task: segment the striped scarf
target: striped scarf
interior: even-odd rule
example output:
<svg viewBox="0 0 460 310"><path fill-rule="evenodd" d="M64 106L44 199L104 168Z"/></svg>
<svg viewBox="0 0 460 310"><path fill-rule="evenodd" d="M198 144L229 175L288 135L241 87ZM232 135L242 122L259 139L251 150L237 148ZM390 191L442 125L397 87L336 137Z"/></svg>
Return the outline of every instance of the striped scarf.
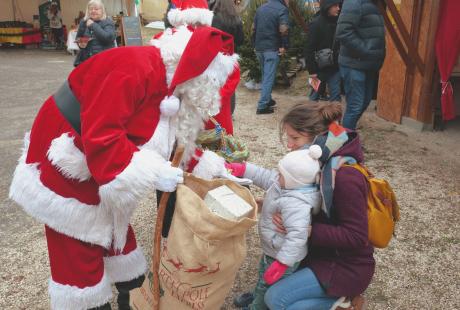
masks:
<svg viewBox="0 0 460 310"><path fill-rule="evenodd" d="M357 162L353 157L347 156L333 156L335 152L348 142L349 138L347 133L344 127L340 126L336 121L330 124L328 132L322 135L316 137L313 143L319 145L322 149L322 155L320 159L323 165L320 182L320 187L323 200L322 203L322 209L329 218L331 214L333 197L333 193L335 185L335 178L337 170L344 164L353 164Z"/></svg>

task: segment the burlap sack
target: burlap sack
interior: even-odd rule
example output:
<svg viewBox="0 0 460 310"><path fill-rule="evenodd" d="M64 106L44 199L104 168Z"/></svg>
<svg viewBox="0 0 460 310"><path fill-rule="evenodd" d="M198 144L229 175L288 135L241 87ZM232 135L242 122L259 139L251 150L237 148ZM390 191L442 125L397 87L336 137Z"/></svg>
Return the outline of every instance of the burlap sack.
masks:
<svg viewBox="0 0 460 310"><path fill-rule="evenodd" d="M230 181L222 180L207 181L190 176L185 179L185 185L178 186L176 208L166 246L163 251L159 270L161 290L160 309L219 309L232 286L236 274L246 255L245 232L256 223L257 206L252 196L248 190ZM203 200L207 192L222 185L226 185L253 206L253 210L249 217L237 222L224 219L210 212Z"/></svg>
<svg viewBox="0 0 460 310"><path fill-rule="evenodd" d="M186 176L184 185L178 185L175 211L166 245L163 247L159 272L161 291L160 310L179 309L206 309L213 310L220 309L233 284L236 274L246 255L246 248L245 233L257 222L257 206L249 190L230 181L221 179L209 181L191 176ZM237 222L224 219L210 212L203 200L207 192L222 185L226 185L251 205L253 209L249 216ZM147 279L141 288L132 294L132 305L134 309L147 309L152 306L151 279Z"/></svg>

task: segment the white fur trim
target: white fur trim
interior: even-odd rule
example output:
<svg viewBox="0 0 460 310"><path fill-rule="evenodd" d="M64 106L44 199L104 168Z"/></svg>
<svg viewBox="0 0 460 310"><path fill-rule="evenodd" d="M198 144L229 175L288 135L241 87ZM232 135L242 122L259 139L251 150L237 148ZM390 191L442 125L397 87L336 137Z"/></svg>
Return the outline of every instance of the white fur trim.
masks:
<svg viewBox="0 0 460 310"><path fill-rule="evenodd" d="M23 153L15 170L9 193L9 197L24 208L27 213L38 220L59 232L85 242L100 245L107 248L111 245L112 237L112 223L111 218L105 209L99 206L85 204L73 198L66 198L59 195L44 186L40 180L40 173L36 164L26 164L25 160L29 143L27 135L25 141L25 147Z"/></svg>
<svg viewBox="0 0 460 310"><path fill-rule="evenodd" d="M168 12L167 16L170 23L175 27L183 25L204 25L211 26L213 17L213 12L207 9L201 8L191 8L183 10L175 8L177 9L172 9Z"/></svg>
<svg viewBox="0 0 460 310"><path fill-rule="evenodd" d="M141 146L140 149L144 149L144 148L155 151L159 154L164 158L170 158L174 144L175 140L176 127L175 124L177 122L176 118L168 117L164 115L160 115L160 118L153 135L148 142Z"/></svg>
<svg viewBox="0 0 460 310"><path fill-rule="evenodd" d="M100 282L94 286L90 287L80 288L75 286L59 284L51 279L49 281L49 288L48 288L51 301L51 309L62 310L84 310L101 306L109 302L112 297L112 289L108 278L104 273L104 275Z"/></svg>
<svg viewBox="0 0 460 310"><path fill-rule="evenodd" d="M162 100L160 104L160 108L161 114L169 117L174 116L178 112L180 105L180 99L173 95L171 96L167 96Z"/></svg>
<svg viewBox="0 0 460 310"><path fill-rule="evenodd" d="M74 138L67 133L63 133L61 136L53 140L48 151L47 156L50 161L65 178L76 179L81 182L91 178L91 174L88 168L85 156L74 144Z"/></svg>
<svg viewBox="0 0 460 310"><path fill-rule="evenodd" d="M214 81L219 87L222 87L238 65L238 61L239 57L237 54L230 55L226 55L220 52L219 52L202 75L207 76L210 80Z"/></svg>
<svg viewBox="0 0 460 310"><path fill-rule="evenodd" d="M129 222L136 206L139 200L144 197L147 192L153 190L155 182L158 181L160 171L162 166L166 165L166 160L161 155L154 151L143 147L140 151L134 153L130 163L127 167L110 182L99 187L99 194L101 201L101 205L112 211L114 224L114 248L118 250L122 250L126 242L126 236Z"/></svg>
<svg viewBox="0 0 460 310"><path fill-rule="evenodd" d="M114 256L104 257L105 270L109 278L112 283L129 281L138 277L146 273L147 269L147 263L144 255L141 248L137 247L136 249L125 255L121 255Z"/></svg>
<svg viewBox="0 0 460 310"><path fill-rule="evenodd" d="M166 70L166 77L168 86L170 85L176 68L182 55L185 48L193 33L185 26L180 26L174 30L173 32L171 28L167 28L161 36L157 39L152 40L151 44L159 49L161 54L162 60L165 66Z"/></svg>
<svg viewBox="0 0 460 310"><path fill-rule="evenodd" d="M223 170L225 170L225 160L212 151L207 150L201 156L198 163L194 168L192 172L195 176L208 180L210 180L214 177L223 175Z"/></svg>

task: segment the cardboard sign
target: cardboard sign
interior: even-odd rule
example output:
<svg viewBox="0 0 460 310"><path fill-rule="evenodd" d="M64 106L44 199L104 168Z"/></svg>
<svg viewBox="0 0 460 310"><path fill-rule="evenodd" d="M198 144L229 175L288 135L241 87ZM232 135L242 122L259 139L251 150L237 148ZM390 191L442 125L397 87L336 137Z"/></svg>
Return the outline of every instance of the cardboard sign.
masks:
<svg viewBox="0 0 460 310"><path fill-rule="evenodd" d="M143 45L140 25L140 21L139 17L133 16L123 16L122 19L122 29L123 41L125 46L141 46Z"/></svg>

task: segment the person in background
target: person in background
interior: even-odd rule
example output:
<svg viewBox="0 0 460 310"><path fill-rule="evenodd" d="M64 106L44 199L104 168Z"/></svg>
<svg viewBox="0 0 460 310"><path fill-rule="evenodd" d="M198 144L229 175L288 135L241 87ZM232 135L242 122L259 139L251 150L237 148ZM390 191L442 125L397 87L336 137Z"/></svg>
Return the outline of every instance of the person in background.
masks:
<svg viewBox="0 0 460 310"><path fill-rule="evenodd" d="M323 201L320 212L312 217L312 227L308 238L309 252L297 271L271 286L265 294L265 302L269 309L306 310L312 309L319 310L339 309L361 310L367 302L361 294L366 290L372 279L375 267L373 253L374 249L368 238L367 198L368 186L365 177L354 168L345 166L354 162L362 163L364 158L358 134L344 129L338 123L342 115L342 106L335 103L304 102L295 106L281 119L281 133L286 135L288 148L292 150L304 149L312 144L316 144L322 147L322 155L320 159L323 165L320 185ZM279 214L275 214L272 219L279 232L286 232L288 219ZM234 300L234 304L239 307L247 306L253 299L252 293L243 293Z"/></svg>
<svg viewBox="0 0 460 310"><path fill-rule="evenodd" d="M340 6L343 0L323 0L320 4L320 13L313 20L310 25L306 44L305 53L306 65L310 78L318 80L321 82L318 92L313 89L310 95L310 100L316 101L320 100L321 90L325 91L325 85L328 85L329 95L328 100L340 102L341 96L341 78L338 63L339 44L335 37L337 22L340 11ZM333 52L333 63L329 66L323 68L319 68L315 60L315 53L323 49L331 49Z"/></svg>
<svg viewBox="0 0 460 310"><path fill-rule="evenodd" d="M280 56L284 55L288 47L289 21L288 0L269 0L257 9L254 19L253 32L253 37L256 54L260 64L262 73L262 86L257 108L256 114L268 114L273 113L276 102L272 99L271 95L277 72L277 68L280 60Z"/></svg>
<svg viewBox="0 0 460 310"><path fill-rule="evenodd" d="M385 34L384 21L374 0L346 0L343 4L341 13L337 23L336 37L340 44L339 63L340 71L344 84L346 99L346 109L343 120L343 126L353 130L356 128L358 120L367 108L372 98L377 82L378 72L382 66L385 56Z"/></svg>
<svg viewBox="0 0 460 310"><path fill-rule="evenodd" d="M63 48L64 44L64 34L62 20L61 12L56 2L52 2L48 11L47 16L50 22L50 26L52 33L54 42L55 42L57 48Z"/></svg>
<svg viewBox="0 0 460 310"><path fill-rule="evenodd" d="M87 5L85 17L80 23L77 33L76 40L80 48L80 50L74 62L74 66L77 66L92 56L115 46L116 33L115 26L112 20L107 17L104 5L100 0L90 0Z"/></svg>
<svg viewBox="0 0 460 310"><path fill-rule="evenodd" d="M239 46L243 44L244 40L244 35L243 30L242 23L241 19L236 10L233 0L217 0L209 4L210 8L214 14L211 26L221 30L232 35L234 39L235 51L238 52ZM233 92L230 99L231 111L232 116L235 109L236 103L236 99L235 92ZM228 100L229 94L224 88L221 93L222 100Z"/></svg>

